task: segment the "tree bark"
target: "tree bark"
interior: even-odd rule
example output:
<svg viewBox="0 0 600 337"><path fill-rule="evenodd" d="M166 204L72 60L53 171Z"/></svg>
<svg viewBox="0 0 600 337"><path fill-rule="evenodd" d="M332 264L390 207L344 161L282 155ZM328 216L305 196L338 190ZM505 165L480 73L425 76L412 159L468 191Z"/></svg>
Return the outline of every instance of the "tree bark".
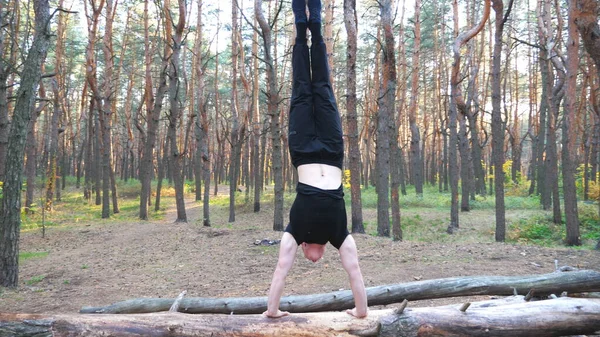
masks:
<svg viewBox="0 0 600 337"><path fill-rule="evenodd" d="M267 69L266 70L268 90L267 99L267 113L270 117L271 121L270 125L272 146L272 172L274 179L274 207L273 230L278 231L283 231L283 186L281 136L281 131L278 105L279 103L279 97L277 81L277 75L274 68L274 62L271 49L272 47L272 31L270 26L264 16L262 8L262 0L254 0L254 10L262 33L264 52L264 61Z"/></svg>
<svg viewBox="0 0 600 337"><path fill-rule="evenodd" d="M25 208L25 212L29 214L33 213L32 207L35 203L34 198L35 189L37 185L36 180L37 154L36 137L35 127L39 116L40 116L46 105L46 102L41 102L32 115L27 127L27 139L25 149L26 162L25 163L26 187ZM39 94L40 98L45 98L45 90L42 82L39 89Z"/></svg>
<svg viewBox="0 0 600 337"><path fill-rule="evenodd" d="M557 299L469 309L463 312L454 308L441 307L437 308L415 308L401 315L391 315L380 318L381 329L378 336L480 336L542 336L558 336L595 333L600 323L600 301L565 298Z"/></svg>
<svg viewBox="0 0 600 337"><path fill-rule="evenodd" d="M176 222L187 222L184 195L184 180L182 168L182 164L185 153L179 149L177 137L177 129L180 127L183 103L185 96L183 88L180 79L180 71L181 53L184 29L186 24L186 9L185 0L178 0L178 20L176 24L172 16L169 1L165 1L163 9L166 17L166 32L167 43L171 44L172 54L169 63L169 110L168 119L169 121L167 135L169 139L170 146L168 150L170 155L168 161L171 166L171 171L175 191L175 195L177 214ZM175 29L174 34L171 33L171 26Z"/></svg>
<svg viewBox="0 0 600 337"><path fill-rule="evenodd" d="M46 57L51 36L48 25L50 20L49 5L48 0L34 0L33 4L35 15L35 34L21 73L21 79L16 99L6 157L6 172L11 173L6 175L3 187L3 195L0 212L0 286L13 287L18 286L18 261L21 215L21 196L24 153L27 135L27 127L35 107L35 102L37 91L41 77L42 67Z"/></svg>
<svg viewBox="0 0 600 337"><path fill-rule="evenodd" d="M409 301L463 296L486 295L511 295L515 293L523 295L534 289L537 297L551 294L591 292L600 290L600 272L588 270L571 272L559 272L539 275L517 276L478 276L437 279L366 288L369 306L399 303L405 299ZM267 297L237 298L189 298L182 300L182 311L189 313L231 313L244 314L261 313L267 308ZM331 311L349 309L355 305L351 290L343 290L334 292L309 295L286 296L281 299L280 310L292 312L304 312ZM142 298L120 302L104 307L86 307L81 309L80 313L145 313L169 310L174 300L166 298Z"/></svg>
<svg viewBox="0 0 600 337"><path fill-rule="evenodd" d="M113 0L106 0L105 28L102 47L104 60L103 89L102 103L100 106L99 116L101 140L101 150L102 158L101 162L102 176L102 218L110 218L110 212L111 200L110 195L112 190L113 197L115 197L113 205L118 214L118 206L116 202L116 188L110 188L116 186L110 180L114 181L114 174L111 161L112 149L112 140L111 133L113 110L116 92L115 86L116 86L114 75L114 57L112 40L114 16L117 4L113 7Z"/></svg>
<svg viewBox="0 0 600 337"><path fill-rule="evenodd" d="M579 33L575 22L580 12L577 8L577 0L570 0L568 7L568 30L569 34L567 44L566 81L566 89L564 103L564 116L562 125L563 129L562 145L563 187L565 217L566 219L566 243L570 246L577 246L581 245L577 201L577 189L575 181L575 176L577 168L577 149L578 135L577 120L578 116L577 99L577 78L579 62Z"/></svg>
<svg viewBox="0 0 600 337"><path fill-rule="evenodd" d="M348 36L346 54L346 112L348 147L348 164L350 172L351 206L351 223L352 233L364 233L361 195L360 172L360 160L361 158L359 140L357 106L356 79L357 33L357 25L356 0L344 0L344 19L346 31Z"/></svg>
<svg viewBox="0 0 600 337"><path fill-rule="evenodd" d="M253 186L254 191L253 200L253 211L256 213L260 211L261 206L262 183L264 174L263 165L261 165L261 154L260 150L261 132L261 121L259 99L259 76L258 57L253 57L253 75L252 98L252 115L251 122L252 126L251 145L251 151ZM255 30L253 35L252 50L252 55L258 55L258 32ZM256 27L256 15L254 18L254 24Z"/></svg>
<svg viewBox="0 0 600 337"><path fill-rule="evenodd" d="M460 67L461 59L460 50L465 44L482 30L489 16L490 10L490 1L486 0L482 17L479 23L466 32L458 34L458 6L456 0L453 2L454 18L454 31L457 36L454 43L453 50L453 58L452 71L450 80L451 88L451 99L449 113L449 127L450 131L448 157L450 182L451 196L451 217L447 232L452 233L459 228L458 205L458 178L457 147L458 143L457 124L458 114L460 110L463 115L466 115L466 107L460 86Z"/></svg>
<svg viewBox="0 0 600 337"><path fill-rule="evenodd" d="M237 190L238 176L240 165L241 147L242 143L240 137L239 105L238 90L238 79L240 52L241 47L238 41L237 36L239 28L238 10L236 0L232 0L232 13L231 56L231 100L230 104L231 116L231 127L229 143L231 148L230 150L229 191L229 217L228 222L231 223L235 222L235 194Z"/></svg>
<svg viewBox="0 0 600 337"><path fill-rule="evenodd" d="M389 216L390 202L389 198L390 190L389 180L390 176L390 141L391 136L389 127L392 122L393 113L390 109L390 103L394 101L396 79L390 76L391 72L396 70L392 68L394 62L393 58L394 52L393 37L388 37L391 32L392 19L391 16L391 0L385 0L380 3L380 9L381 23L385 41L382 47L381 84L378 104L377 119L376 160L376 167L377 177L376 181L377 201L377 232L378 236L390 237L390 220ZM388 43L388 38L392 38L392 44Z"/></svg>
<svg viewBox="0 0 600 337"><path fill-rule="evenodd" d="M495 25L492 67L492 152L494 171L495 207L495 218L496 222L495 231L495 242L504 242L506 234L505 204L504 195L504 174L503 169L504 159L504 124L502 120L501 101L502 100L500 87L501 79L502 37L504 26L512 7L512 0L509 5L506 14L504 14L504 6L502 0L493 0L493 6L495 14Z"/></svg>
<svg viewBox="0 0 600 337"><path fill-rule="evenodd" d="M410 169L412 180L414 184L417 196L423 196L423 186L424 176L422 161L423 155L421 152L421 133L417 121L419 93L419 80L421 37L421 24L420 20L421 0L415 0L414 25L414 40L411 75L411 92L410 105L408 111L411 136L410 145Z"/></svg>
<svg viewBox="0 0 600 337"><path fill-rule="evenodd" d="M600 26L598 23L598 11L599 5L597 1L593 0L576 0L578 14L574 19L574 23L578 29L585 48L588 53L593 60L596 66L597 75L600 79L600 39L598 38L600 35Z"/></svg>
<svg viewBox="0 0 600 337"><path fill-rule="evenodd" d="M144 220L148 220L148 207L151 197L151 185L152 173L154 165L154 151L158 134L159 119L162 111L163 101L168 89L167 82L168 62L172 54L171 48L169 44L165 44L164 48L160 73L158 80L159 83L154 96L153 94L151 56L153 50L150 46L149 30L148 25L148 6L149 0L145 0L144 6L145 62L146 67L145 72L145 84L144 93L146 112L147 127L145 131L140 127L137 128L142 132L143 146L143 152L141 157L140 168L141 191L140 196L140 219Z"/></svg>
<svg viewBox="0 0 600 337"><path fill-rule="evenodd" d="M16 60L18 47L18 37L19 33L18 29L20 18L18 7L18 1L13 1L12 19L8 14L12 12L10 8L4 8L11 2L4 2L0 3L0 25L5 28L0 31L0 52L3 55L9 55L9 58L3 57L0 60L0 154L0 181L4 181L5 177L6 155L10 130L9 109L9 104L8 100L9 92L8 79L13 71L12 67L16 64ZM11 42L7 43L7 38Z"/></svg>
<svg viewBox="0 0 600 337"><path fill-rule="evenodd" d="M120 336L143 335L212 336L368 336L472 336L476 335L497 336L557 336L595 333L600 323L600 302L596 300L561 298L543 301L523 302L521 298L506 300L493 300L474 304L464 311L456 306L433 307L402 309L371 310L365 319L356 319L344 312L313 313L295 314L275 320L259 315L197 315L191 316L173 312L125 315L88 315L66 314L50 315L18 314L0 314L0 328L17 336L101 336L118 334Z"/></svg>

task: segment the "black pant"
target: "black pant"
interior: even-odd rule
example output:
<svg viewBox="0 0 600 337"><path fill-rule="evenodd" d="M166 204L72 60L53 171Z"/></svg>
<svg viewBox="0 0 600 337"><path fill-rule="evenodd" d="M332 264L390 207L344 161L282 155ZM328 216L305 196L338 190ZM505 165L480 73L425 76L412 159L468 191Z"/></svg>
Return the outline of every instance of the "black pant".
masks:
<svg viewBox="0 0 600 337"><path fill-rule="evenodd" d="M292 62L293 80L292 94L289 117L289 149L293 165L297 167L302 164L319 163L331 165L342 168L344 153L343 137L340 115L330 81L330 74L327 59L326 45L322 41L312 44L309 57L309 47L304 43L297 43L293 48ZM312 64L312 77L311 74L311 62Z"/></svg>

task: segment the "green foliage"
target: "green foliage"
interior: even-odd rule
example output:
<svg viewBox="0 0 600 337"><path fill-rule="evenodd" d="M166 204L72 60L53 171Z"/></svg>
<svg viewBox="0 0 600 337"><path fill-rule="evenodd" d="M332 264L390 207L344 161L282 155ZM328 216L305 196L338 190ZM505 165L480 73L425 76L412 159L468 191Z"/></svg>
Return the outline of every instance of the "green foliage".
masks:
<svg viewBox="0 0 600 337"><path fill-rule="evenodd" d="M591 169L589 166L587 175L589 180L588 182L589 186L588 197L592 200L596 200L600 201L600 185L595 182L600 180L600 172L597 172L596 177L596 181L593 180L591 176ZM585 178L584 180L585 174L585 165L581 164L577 169L575 175L577 193L578 197L583 198L584 194Z"/></svg>
<svg viewBox="0 0 600 337"><path fill-rule="evenodd" d="M32 285L36 284L40 282L45 279L46 276L44 275L38 275L33 277L28 280L25 281L26 284L31 286Z"/></svg>
<svg viewBox="0 0 600 337"><path fill-rule="evenodd" d="M565 234L565 230L563 226L553 224L550 218L546 217L532 217L530 218L524 218L510 224L508 234L507 236L509 241L526 244L534 244L544 246L552 246L560 243Z"/></svg>
<svg viewBox="0 0 600 337"><path fill-rule="evenodd" d="M48 254L48 252L20 252L19 255L19 262L34 258L39 258L46 257Z"/></svg>
<svg viewBox="0 0 600 337"><path fill-rule="evenodd" d="M578 208L578 214L580 222L580 233L583 240L589 240L593 241L592 245L596 243L600 238L600 216L598 213L598 206L594 204L579 203Z"/></svg>
<svg viewBox="0 0 600 337"><path fill-rule="evenodd" d="M184 184L184 193L191 194L191 193L195 193L195 182L192 180L186 180Z"/></svg>

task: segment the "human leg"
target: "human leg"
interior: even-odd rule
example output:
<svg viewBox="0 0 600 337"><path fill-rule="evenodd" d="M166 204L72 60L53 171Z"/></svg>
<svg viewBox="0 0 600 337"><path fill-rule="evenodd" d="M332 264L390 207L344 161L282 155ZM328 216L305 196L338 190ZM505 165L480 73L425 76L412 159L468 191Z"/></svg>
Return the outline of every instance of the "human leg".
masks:
<svg viewBox="0 0 600 337"><path fill-rule="evenodd" d="M305 23L305 25L308 21L306 13L306 6L307 8L306 0L292 0L292 9L295 19L295 23Z"/></svg>
<svg viewBox="0 0 600 337"><path fill-rule="evenodd" d="M305 152L308 145L316 135L315 128L313 105L312 89L310 77L310 71L309 50L306 43L296 43L293 48L292 59L292 75L293 79L292 88L292 95L290 104L288 134L288 140L290 152L293 162L300 155Z"/></svg>
<svg viewBox="0 0 600 337"><path fill-rule="evenodd" d="M322 8L321 4L321 0L307 0L307 4L309 12L309 23L316 23L321 24L321 12Z"/></svg>
<svg viewBox="0 0 600 337"><path fill-rule="evenodd" d="M341 120L336 100L332 88L330 80L330 71L327 59L327 51L325 43L322 40L317 42L313 40L311 47L312 87L315 116L315 127L317 135L322 142L326 145L327 151L331 158L336 160L340 159L343 160L343 151L344 153L342 126Z"/></svg>

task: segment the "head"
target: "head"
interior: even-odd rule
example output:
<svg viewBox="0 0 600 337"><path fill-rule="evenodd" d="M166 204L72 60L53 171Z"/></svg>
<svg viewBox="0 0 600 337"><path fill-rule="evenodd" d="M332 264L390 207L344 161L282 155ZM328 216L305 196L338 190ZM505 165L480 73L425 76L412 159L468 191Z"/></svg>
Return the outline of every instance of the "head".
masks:
<svg viewBox="0 0 600 337"><path fill-rule="evenodd" d="M305 257L309 260L313 262L317 262L320 258L321 259L325 251L325 245L321 244L309 243L302 243L302 247L304 254Z"/></svg>

